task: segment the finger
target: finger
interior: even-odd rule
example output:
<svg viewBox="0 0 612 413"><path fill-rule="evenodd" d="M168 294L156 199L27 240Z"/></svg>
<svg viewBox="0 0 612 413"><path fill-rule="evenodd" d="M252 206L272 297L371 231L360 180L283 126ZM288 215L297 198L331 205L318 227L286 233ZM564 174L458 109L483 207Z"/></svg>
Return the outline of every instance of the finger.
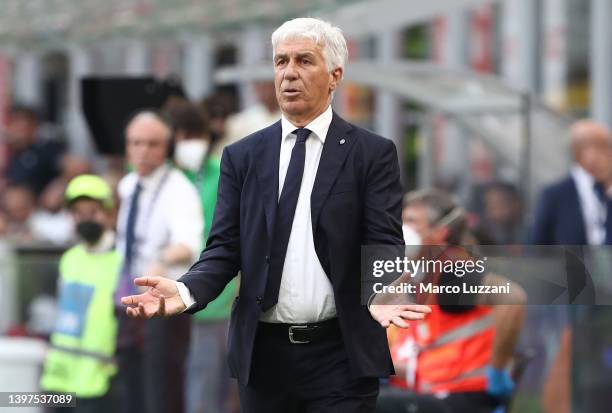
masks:
<svg viewBox="0 0 612 413"><path fill-rule="evenodd" d="M126 310L126 314L127 312L128 317L132 318L136 318L138 317L138 313L136 309L131 307L127 307Z"/></svg>
<svg viewBox="0 0 612 413"><path fill-rule="evenodd" d="M418 309L419 307L419 312L423 312L424 314L428 314L432 312L432 308L426 305L417 305Z"/></svg>
<svg viewBox="0 0 612 413"><path fill-rule="evenodd" d="M390 321L388 320L384 320L380 322L381 326L385 328L388 328L390 325Z"/></svg>
<svg viewBox="0 0 612 413"><path fill-rule="evenodd" d="M125 305L136 305L144 298L143 295L145 294L138 294L140 295L136 295L126 296L121 298L121 303Z"/></svg>
<svg viewBox="0 0 612 413"><path fill-rule="evenodd" d="M160 281L160 277L138 277L134 279L134 284L140 286L156 287Z"/></svg>
<svg viewBox="0 0 612 413"><path fill-rule="evenodd" d="M409 326L401 317L397 316L395 316L390 320L391 322L392 323L398 327L403 328L408 328Z"/></svg>
<svg viewBox="0 0 612 413"><path fill-rule="evenodd" d="M399 308L403 311L411 311L411 312L427 314L431 313L431 309L429 306L423 305L403 305Z"/></svg>
<svg viewBox="0 0 612 413"><path fill-rule="evenodd" d="M400 313L400 317L403 319L408 320L421 320L425 318L425 315L421 313L416 313L412 311L404 311Z"/></svg>

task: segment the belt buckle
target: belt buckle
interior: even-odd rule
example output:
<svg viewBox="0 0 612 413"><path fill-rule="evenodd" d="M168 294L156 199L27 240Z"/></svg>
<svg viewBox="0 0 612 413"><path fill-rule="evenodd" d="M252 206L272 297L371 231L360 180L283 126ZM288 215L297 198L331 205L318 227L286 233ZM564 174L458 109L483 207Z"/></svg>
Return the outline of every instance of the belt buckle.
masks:
<svg viewBox="0 0 612 413"><path fill-rule="evenodd" d="M294 325L289 327L288 332L289 337L289 341L294 344L306 344L311 342L309 341L303 341L294 339L293 335L295 329L306 329L309 327L306 325Z"/></svg>

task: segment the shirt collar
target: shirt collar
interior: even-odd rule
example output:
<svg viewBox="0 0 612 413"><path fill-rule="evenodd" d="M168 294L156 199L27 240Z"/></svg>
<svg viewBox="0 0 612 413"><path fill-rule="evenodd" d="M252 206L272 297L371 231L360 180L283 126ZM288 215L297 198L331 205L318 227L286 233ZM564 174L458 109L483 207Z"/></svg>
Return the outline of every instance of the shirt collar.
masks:
<svg viewBox="0 0 612 413"><path fill-rule="evenodd" d="M595 181L594 177L587 172L584 168L575 163L571 170L571 174L577 183L586 187L593 188Z"/></svg>
<svg viewBox="0 0 612 413"><path fill-rule="evenodd" d="M310 130L324 143L333 117L333 112L330 103L326 110L304 127ZM297 127L290 122L283 114L281 117L282 135L283 139L287 138Z"/></svg>
<svg viewBox="0 0 612 413"><path fill-rule="evenodd" d="M164 162L164 164L160 166L156 169L150 174L144 177L138 176L138 182L142 185L144 189L151 187L155 187L162 178L167 170L168 166Z"/></svg>

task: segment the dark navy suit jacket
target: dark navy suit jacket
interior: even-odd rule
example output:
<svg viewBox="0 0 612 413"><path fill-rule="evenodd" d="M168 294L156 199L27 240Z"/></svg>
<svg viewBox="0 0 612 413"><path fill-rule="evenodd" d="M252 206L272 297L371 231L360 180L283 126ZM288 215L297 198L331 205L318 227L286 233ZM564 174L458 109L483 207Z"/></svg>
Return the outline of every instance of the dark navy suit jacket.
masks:
<svg viewBox="0 0 612 413"><path fill-rule="evenodd" d="M587 245L587 236L578 192L573 178L569 176L563 180L544 189L539 200L534 217L530 234L530 243L537 245ZM610 202L608 202L608 218L606 222L607 232L612 234L612 225Z"/></svg>
<svg viewBox="0 0 612 413"><path fill-rule="evenodd" d="M393 142L346 122L334 113L324 145L311 196L311 215L315 250L324 270L332 284L339 323L352 374L356 377L383 377L393 372L385 331L370 315L368 309L360 304L360 251L363 244L381 244L402 245L401 214L402 189L400 185L397 152ZM280 121L225 148L222 156L217 205L207 245L199 259L179 281L186 284L198 304L188 311L192 313L203 308L219 294L231 279L241 272L240 292L233 305L228 338L230 371L242 383L248 383L253 348L266 282L278 196L278 177L281 135Z"/></svg>

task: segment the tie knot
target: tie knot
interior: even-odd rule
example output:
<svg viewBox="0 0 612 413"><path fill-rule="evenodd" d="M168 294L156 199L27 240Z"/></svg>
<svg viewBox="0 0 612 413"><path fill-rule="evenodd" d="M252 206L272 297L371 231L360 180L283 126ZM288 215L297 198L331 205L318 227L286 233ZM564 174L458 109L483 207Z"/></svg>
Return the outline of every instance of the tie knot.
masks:
<svg viewBox="0 0 612 413"><path fill-rule="evenodd" d="M297 139L296 143L304 143L311 133L310 129L304 128L299 128L294 131L295 135L296 133Z"/></svg>

